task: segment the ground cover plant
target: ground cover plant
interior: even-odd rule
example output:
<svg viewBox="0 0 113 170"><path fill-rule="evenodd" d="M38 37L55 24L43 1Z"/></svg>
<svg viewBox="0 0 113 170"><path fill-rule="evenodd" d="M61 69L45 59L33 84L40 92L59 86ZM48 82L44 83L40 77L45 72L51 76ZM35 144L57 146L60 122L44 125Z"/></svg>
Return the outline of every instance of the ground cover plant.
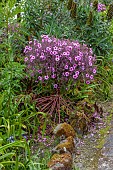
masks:
<svg viewBox="0 0 113 170"><path fill-rule="evenodd" d="M102 8L100 4L99 11L94 9L91 6L92 1L86 2L82 1L77 3L73 2L73 6L69 9L67 8L68 2L59 0L47 1L38 0L33 3L30 1L24 1L8 0L0 2L0 78L1 76L0 85L1 92L0 95L0 169L29 169L33 170L36 169L47 169L47 163L51 156L51 147L58 143L52 132L56 124L60 122L67 122L73 126L76 124L75 129L80 137L81 136L89 131L88 130L102 115L102 108L99 108L95 100L99 99L108 100L111 93L110 89L113 77L113 66L112 62L113 54L111 48L112 46L113 30L112 10L108 16L109 6L109 2L101 1L98 2L106 5L106 11L100 12ZM73 16L70 14L75 10ZM74 16L76 12L76 17Z"/></svg>

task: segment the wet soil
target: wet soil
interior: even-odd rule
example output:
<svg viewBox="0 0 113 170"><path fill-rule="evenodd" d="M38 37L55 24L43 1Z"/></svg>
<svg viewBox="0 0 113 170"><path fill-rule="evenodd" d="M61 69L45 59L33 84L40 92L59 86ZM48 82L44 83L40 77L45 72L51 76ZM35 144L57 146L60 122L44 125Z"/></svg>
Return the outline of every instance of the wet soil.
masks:
<svg viewBox="0 0 113 170"><path fill-rule="evenodd" d="M91 132L87 135L83 137L80 141L77 146L77 153L74 158L74 166L80 170L112 170L113 168L113 115L112 117L113 109L113 99L112 101L99 104L103 107L104 113L104 119L100 120L99 123L97 123L95 127L91 129Z"/></svg>

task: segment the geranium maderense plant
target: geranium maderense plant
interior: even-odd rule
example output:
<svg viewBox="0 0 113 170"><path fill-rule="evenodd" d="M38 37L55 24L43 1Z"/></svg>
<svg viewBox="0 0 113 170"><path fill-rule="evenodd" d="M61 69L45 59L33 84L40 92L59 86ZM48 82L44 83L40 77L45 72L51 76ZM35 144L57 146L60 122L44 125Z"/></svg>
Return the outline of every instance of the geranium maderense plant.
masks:
<svg viewBox="0 0 113 170"><path fill-rule="evenodd" d="M94 79L94 75L96 72L96 67L94 66L95 60L95 55L93 55L92 49L87 47L88 46L84 44L82 45L77 41L73 41L62 39L62 40L52 37L47 36L49 35L42 35L42 38L40 42L36 40L30 41L28 46L25 47L24 52L26 56L24 60L27 66L27 72L30 76L35 78L35 82L43 82L45 81L52 84L53 88L57 88L61 89L62 87L66 88L69 81L71 80L72 84L76 82L78 79L82 79L88 84Z"/></svg>
<svg viewBox="0 0 113 170"><path fill-rule="evenodd" d="M66 101L61 97L62 91L62 89L68 90L69 86L69 84L72 85L78 81L79 80L88 84L94 79L94 75L96 74L95 59L96 61L95 54L94 56L91 48L90 48L85 44L81 44L77 41L72 41L64 39L59 39L52 37L47 36L49 35L42 35L41 37L41 41L36 40L30 41L28 46L26 46L24 50L25 56L24 60L26 65L26 70L29 76L33 78L35 82L40 83L46 83L46 85L50 85L51 83L51 88L55 90L56 94L54 95L38 98L38 102L37 106L39 107L43 107L40 111L47 112L48 112L52 114L54 110L58 113L61 105L68 107L68 105ZM60 112L59 114L59 123L60 121Z"/></svg>

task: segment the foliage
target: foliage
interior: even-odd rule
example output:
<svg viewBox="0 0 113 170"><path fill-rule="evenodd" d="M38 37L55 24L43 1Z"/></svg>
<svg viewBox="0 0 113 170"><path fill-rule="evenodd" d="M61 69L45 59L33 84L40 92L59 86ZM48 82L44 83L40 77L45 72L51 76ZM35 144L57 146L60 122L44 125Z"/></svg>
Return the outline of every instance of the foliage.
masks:
<svg viewBox="0 0 113 170"><path fill-rule="evenodd" d="M97 74L95 78L95 82L97 85L95 89L94 87L94 89L96 96L94 96L101 100L109 100L111 98L112 94L112 86L113 82L112 84L113 74L113 69L112 54L111 57L110 55L108 59L107 57L107 59L102 56L98 56L98 60L100 64L98 65L98 69ZM100 65L101 63L101 67Z"/></svg>
<svg viewBox="0 0 113 170"><path fill-rule="evenodd" d="M40 153L40 149L37 150L39 151L35 151L37 152L33 155L32 159L28 164L27 168L30 170L38 170L36 169L41 170L43 169L46 170L49 169L47 167L47 163L49 160L51 156L51 153L47 150L49 149L42 150L42 153L40 157L39 158Z"/></svg>
<svg viewBox="0 0 113 170"><path fill-rule="evenodd" d="M94 11L90 6L91 1L82 1L76 4L75 12L76 16L74 19L71 18L70 13L67 9L67 0L62 1L58 0L47 1L41 0L30 1L30 0L25 1L21 0L2 0L0 3L0 79L1 77L0 86L1 91L0 96L0 169L14 170L21 169L40 169L47 169L47 162L51 155L49 148L55 142L51 132L55 124L55 120L60 117L60 121L63 122L64 120L69 121L69 113L73 111L75 108L82 111L81 106L77 106L78 101L80 101L85 98L95 100L96 98L106 100L111 97L111 87L113 76L113 66L112 61L113 55L111 49L111 41L113 38L113 19L107 21L107 11L101 12ZM64 64L71 66L74 64L63 55L61 64L60 61L59 56L53 56L54 46L53 40L56 40L62 43L67 43L70 45L77 40L76 42L81 49L77 49L72 48L72 54L75 50L76 55L83 53L81 57L85 64L85 70L90 72L89 76L93 75L92 73L94 61L89 64L89 53L90 53L93 59L96 57L92 54L92 49L98 55L97 68L97 73L92 84L87 84L83 81L87 77L89 73L80 70L79 56L75 61L74 55L72 55L73 61L77 65L74 71L78 71L78 78L74 81L72 73L69 78L67 72L72 72L68 69L63 76ZM50 53L44 51L47 57L47 60L43 60L37 57L34 61L32 57L36 54L35 48L38 48L40 55L44 57L41 52L46 49L48 45L52 48L51 52L52 62L49 57ZM47 75L51 77L52 70L46 68L45 63L48 66L53 63L57 73L56 78L52 78L48 79ZM53 117L45 112L47 107L49 102L51 109L55 111L53 106L57 107L57 114L53 114ZM31 51L26 47L26 56L30 59L24 63L24 56L23 52L26 45L33 48ZM25 68L29 60L31 68L35 67L35 69L32 76L28 74L31 69ZM63 95L55 95L58 89L56 85L57 84L63 87L61 91ZM103 0L99 2L105 4L108 11L108 6L111 0L105 1ZM61 52L56 51L60 55L66 50L67 46L63 45ZM43 45L43 48L36 47L33 43L37 43ZM46 107L42 107L44 112L39 112L40 106L44 104ZM39 76L43 77L44 81L36 81ZM48 37L44 36L40 41L40 35L43 34L49 35ZM39 75L36 71L42 69L43 74ZM87 50L90 50L86 56L86 58L82 58ZM89 109L93 114L93 108L90 104ZM47 38L52 39L52 42L47 42ZM83 114L79 114L79 119L82 119ZM88 107L85 105L84 110ZM73 84L73 88L71 88L71 84ZM28 45L28 40L31 43ZM83 80L83 75L86 76ZM56 49L61 47L57 46ZM33 56L29 58L31 54Z"/></svg>
<svg viewBox="0 0 113 170"><path fill-rule="evenodd" d="M35 109L34 104L31 105L32 95L27 95L23 93L26 88L23 82L23 80L26 75L24 71L25 67L23 63L22 54L23 43L25 46L26 35L29 35L23 27L23 25L16 20L15 17L16 13L17 15L22 11L20 7L22 3L18 4L15 9L14 6L16 5L16 1L6 1L0 2L0 9L1 13L0 18L1 22L0 23L0 41L1 41L0 45L1 49L0 58L0 73L1 79L0 86L1 90L0 99L0 154L1 152L0 159L0 168L13 169L28 169L32 168L28 164L31 162L33 162L30 149L34 141L28 137L33 129L33 139L37 131L39 123L39 119L37 119L39 114L44 116L44 113L38 113ZM42 134L46 133L45 132L45 128L42 123ZM43 159L41 158L40 162ZM47 165L43 165L43 167L45 166Z"/></svg>
<svg viewBox="0 0 113 170"><path fill-rule="evenodd" d="M33 4L30 0L26 0L24 8L25 12L24 18L25 24L25 28L26 26L30 34L31 35L35 37L35 38L40 37L41 34L55 35L53 36L60 38L64 37L69 38L67 37L71 36L70 27L68 27L69 23L68 25L64 27L64 24L67 23L67 19L70 23L70 25L72 25L72 21L70 19L69 14L70 13L66 12L66 5L64 4L68 3L66 1L56 0L48 1L50 0L44 1L39 1L35 0Z"/></svg>
<svg viewBox="0 0 113 170"><path fill-rule="evenodd" d="M67 10L67 1L62 2L58 0L54 2L54 0L50 1L52 2L46 1L40 1L32 3L30 2L32 1L27 1L26 5L25 6L25 16L24 18L30 31L28 31L36 37L40 37L41 34L44 34L53 35L58 38L66 38L78 40L81 42L85 42L88 46L91 46L93 50L96 55L109 55L109 53L112 47L112 37L113 35L109 33L109 29L108 22L107 20L103 20L102 12L95 11L90 5L90 2L78 3L71 4L73 9L72 10L70 6L70 11ZM102 8L100 5L99 9ZM102 4L102 1L101 3L98 4Z"/></svg>
<svg viewBox="0 0 113 170"><path fill-rule="evenodd" d="M74 20L75 26L74 24L74 29L75 33L74 37L77 37L81 42L81 40L83 41L90 46L91 46L94 52L97 56L100 55L105 55L109 54L112 47L112 37L109 32L109 28L108 23L107 21L103 21L101 16L100 12L94 11L96 10L91 9L91 7L87 5L86 6L82 5L83 6L78 5L77 7L76 18Z"/></svg>

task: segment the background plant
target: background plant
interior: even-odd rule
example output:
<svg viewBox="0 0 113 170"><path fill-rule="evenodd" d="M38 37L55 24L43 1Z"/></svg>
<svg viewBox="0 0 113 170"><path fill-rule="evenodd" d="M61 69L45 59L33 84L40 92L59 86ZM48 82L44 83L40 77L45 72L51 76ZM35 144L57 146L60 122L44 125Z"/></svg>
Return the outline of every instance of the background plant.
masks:
<svg viewBox="0 0 113 170"><path fill-rule="evenodd" d="M76 15L74 22L75 24L73 28L74 28L75 34L74 36L78 38L81 42L82 39L87 44L93 48L94 52L97 56L100 55L100 54L106 56L104 55L109 54L109 52L112 47L111 36L109 32L109 28L108 23L107 21L103 21L101 17L100 12L98 12L92 9L90 5L81 5L77 4Z"/></svg>
<svg viewBox="0 0 113 170"><path fill-rule="evenodd" d="M34 142L34 138L38 130L38 126L40 123L37 118L38 114L33 103L31 106L32 95L26 95L26 85L24 85L23 80L26 75L24 71L25 67L23 63L22 54L23 42L25 46L26 40L26 35L28 35L23 27L22 23L18 22L18 18L14 18L23 11L20 7L23 3L16 5L16 1L8 1L6 2L4 1L0 2L0 9L1 13L0 18L0 41L1 41L0 45L1 49L0 58L0 75L1 79L0 86L1 91L0 98L0 154L1 152L0 159L0 168L13 169L30 169L30 166L27 166L32 160L31 152L30 149ZM45 125L43 129L43 123L42 126L42 135L45 131ZM31 133L33 134L31 140L30 137Z"/></svg>

